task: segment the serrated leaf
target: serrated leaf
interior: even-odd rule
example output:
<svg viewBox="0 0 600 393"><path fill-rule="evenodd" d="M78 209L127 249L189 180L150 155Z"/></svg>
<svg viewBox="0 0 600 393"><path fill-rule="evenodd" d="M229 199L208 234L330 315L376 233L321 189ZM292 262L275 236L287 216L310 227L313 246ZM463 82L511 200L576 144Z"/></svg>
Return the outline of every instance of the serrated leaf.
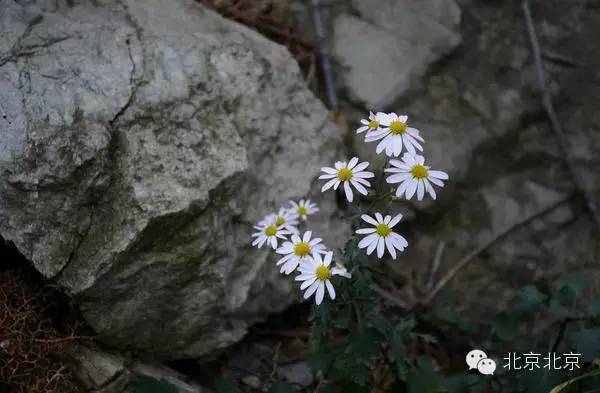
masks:
<svg viewBox="0 0 600 393"><path fill-rule="evenodd" d="M387 338L392 334L393 327L389 321L385 318L378 312L373 312L368 315L367 321L369 325L375 329Z"/></svg>

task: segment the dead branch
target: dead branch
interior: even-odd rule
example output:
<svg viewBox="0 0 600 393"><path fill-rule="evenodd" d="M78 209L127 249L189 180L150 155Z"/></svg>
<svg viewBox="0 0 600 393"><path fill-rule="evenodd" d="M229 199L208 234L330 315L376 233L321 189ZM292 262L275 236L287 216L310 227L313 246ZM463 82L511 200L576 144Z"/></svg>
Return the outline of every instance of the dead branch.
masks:
<svg viewBox="0 0 600 393"><path fill-rule="evenodd" d="M465 267L476 257L489 248L516 230L528 224L534 220L545 215L554 210L572 198L572 196L569 196L560 200L554 204L546 208L539 212L533 214L520 221L503 231L494 236L473 250L457 262L437 283L426 298L420 303L427 306L447 284Z"/></svg>
<svg viewBox="0 0 600 393"><path fill-rule="evenodd" d="M600 228L600 212L590 192L586 189L579 173L576 168L575 163L568 147L566 136L554 108L550 92L547 86L542 57L542 53L536 32L534 27L528 0L522 0L522 7L527 27L529 39L534 59L539 88L542 95L542 101L543 105L551 124L551 128L555 135L563 155L567 168L570 173L576 188L583 197L587 207L599 230Z"/></svg>

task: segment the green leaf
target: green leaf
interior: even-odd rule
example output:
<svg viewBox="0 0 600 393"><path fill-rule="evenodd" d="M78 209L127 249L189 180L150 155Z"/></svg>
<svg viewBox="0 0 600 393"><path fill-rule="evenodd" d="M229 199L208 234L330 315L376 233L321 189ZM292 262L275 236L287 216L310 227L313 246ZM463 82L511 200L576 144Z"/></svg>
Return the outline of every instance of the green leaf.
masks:
<svg viewBox="0 0 600 393"><path fill-rule="evenodd" d="M350 342L349 349L353 355L366 361L380 353L382 340L384 339L378 331L372 328L368 328L361 331L358 331L350 337Z"/></svg>
<svg viewBox="0 0 600 393"><path fill-rule="evenodd" d="M497 316L492 325L492 330L495 335L501 340L506 342L511 340L517 335L518 329L517 329L520 324L520 322L516 315L509 312L502 312Z"/></svg>
<svg viewBox="0 0 600 393"><path fill-rule="evenodd" d="M573 312L572 314L571 308L566 306L556 299L552 299L549 304L549 311L554 315L559 318L566 318L572 316Z"/></svg>
<svg viewBox="0 0 600 393"><path fill-rule="evenodd" d="M375 329L387 338L392 334L393 327L390 322L377 311L369 313L367 320L369 325Z"/></svg>
<svg viewBox="0 0 600 393"><path fill-rule="evenodd" d="M268 393L299 393L299 390L287 383L278 381L273 384L269 390Z"/></svg>
<svg viewBox="0 0 600 393"><path fill-rule="evenodd" d="M547 296L539 291L534 285L528 285L521 288L516 296L515 308L516 307L525 311L534 308L536 308L544 303L547 298Z"/></svg>
<svg viewBox="0 0 600 393"><path fill-rule="evenodd" d="M223 378L219 378L215 384L215 389L217 393L236 393L237 391L237 386L235 382L235 381L229 379Z"/></svg>
<svg viewBox="0 0 600 393"><path fill-rule="evenodd" d="M408 389L408 393L438 393L440 389L440 381L438 376L433 369L431 359L423 356L417 359L417 367L414 368L409 372L407 380Z"/></svg>
<svg viewBox="0 0 600 393"><path fill-rule="evenodd" d="M442 391L450 393L469 393L475 391L474 389L483 387L485 384L485 380L476 375L464 373L460 373L446 378L440 382L440 386Z"/></svg>
<svg viewBox="0 0 600 393"><path fill-rule="evenodd" d="M586 310L586 314L590 317L594 318L596 317L600 317L600 299L596 299L589 304Z"/></svg>
<svg viewBox="0 0 600 393"><path fill-rule="evenodd" d="M154 378L147 376L138 376L135 380L131 382L130 387L133 391L133 393L180 393L176 386L173 385L163 379L158 380Z"/></svg>
<svg viewBox="0 0 600 393"><path fill-rule="evenodd" d="M352 237L345 243L343 255L344 261L349 264L350 264L355 261L360 252L360 250L358 247L359 239L355 237Z"/></svg>
<svg viewBox="0 0 600 393"><path fill-rule="evenodd" d="M573 273L569 274L565 274L557 281L561 287L567 288L574 292L576 297L579 297L585 288L591 283L592 277L590 274L582 273Z"/></svg>
<svg viewBox="0 0 600 393"><path fill-rule="evenodd" d="M579 330L571 331L566 335L569 342L573 347L575 351L582 354L582 361L591 361L600 355L600 328L588 328Z"/></svg>

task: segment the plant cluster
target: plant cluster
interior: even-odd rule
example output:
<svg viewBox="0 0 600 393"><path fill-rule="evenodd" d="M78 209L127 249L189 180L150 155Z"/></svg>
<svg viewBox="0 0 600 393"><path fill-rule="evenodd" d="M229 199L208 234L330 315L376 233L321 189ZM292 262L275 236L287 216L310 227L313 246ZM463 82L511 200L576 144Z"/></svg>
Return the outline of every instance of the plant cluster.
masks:
<svg viewBox="0 0 600 393"><path fill-rule="evenodd" d="M281 256L277 264L285 276L295 272L305 299L315 296L315 304L309 317L312 322L310 362L319 379L317 390L321 392L407 392L411 393L466 392L547 392L561 381L577 375L586 376L564 386L595 386L597 369L593 362L600 353L600 331L592 325L598 321L598 302L594 302L583 311L581 298L585 284L572 277L561 283L557 291L543 290L530 285L520 289L509 306L496 316L477 321L454 311L453 294L447 290L440 294L440 300L419 311L413 309L395 314L384 312L375 284L375 276L383 273L370 257L397 259L409 243L396 229L403 215L388 214L383 210L402 199L437 197L435 186L443 187L448 174L430 168L421 154L424 141L419 131L407 124L407 117L391 113L370 113L357 130L366 143L377 142L376 153L385 155L385 182L377 181L375 173L368 170L370 165L356 157L321 169L321 192L340 190L356 212L348 217L355 229L354 234L336 254L308 229L301 232L301 227L317 210L316 204L303 200L268 215L255 226L253 245L260 247L266 244ZM566 371L538 370L533 374L503 371L500 358L508 351L557 351L561 348L586 352L581 368L570 375ZM470 372L465 365L465 354L471 349L469 340L482 345L499 366L494 376ZM552 324L539 331L540 318L555 320ZM375 202L383 202L382 211L372 211ZM536 340L531 339L531 331L537 332ZM286 392L298 391L289 385ZM470 293L475 300L478 294Z"/></svg>

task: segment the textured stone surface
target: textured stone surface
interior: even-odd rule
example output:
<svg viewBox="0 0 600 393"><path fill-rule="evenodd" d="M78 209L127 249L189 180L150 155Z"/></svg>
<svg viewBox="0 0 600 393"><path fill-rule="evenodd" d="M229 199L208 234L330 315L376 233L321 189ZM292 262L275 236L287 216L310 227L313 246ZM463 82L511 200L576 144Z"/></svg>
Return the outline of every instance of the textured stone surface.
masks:
<svg viewBox="0 0 600 393"><path fill-rule="evenodd" d="M378 107L391 103L412 88L426 72L430 64L434 63L460 43L461 38L457 30L460 19L460 9L453 0L426 0L416 2L412 0L355 0L351 2L360 17L344 13L337 15L333 21L333 55L343 69L343 82L351 96L371 108Z"/></svg>
<svg viewBox="0 0 600 393"><path fill-rule="evenodd" d="M308 195L320 167L339 158L339 138L321 103L305 88L296 64L285 49L240 26L225 20L190 0L176 0L166 5L158 0L56 2L51 0L25 3L0 0L0 102L9 119L0 127L0 234L31 260L37 269L76 297L88 322L108 343L167 358L200 356L237 341L251 322L289 305L297 296L288 280L279 277L266 252L249 249L251 223L289 199ZM324 232L335 204L332 199L319 199L323 213L314 225L334 247L338 245L330 231Z"/></svg>
<svg viewBox="0 0 600 393"><path fill-rule="evenodd" d="M85 346L77 345L67 349L68 361L74 366L75 374L87 391L92 391L96 393L130 393L137 392L141 389L134 386L141 381L146 383L151 382L166 384L180 393L202 393L208 391L197 384L188 380L185 376L165 366L148 364L128 359L123 356L97 349L93 349Z"/></svg>
<svg viewBox="0 0 600 393"><path fill-rule="evenodd" d="M509 233L474 259L449 285L455 298L438 297L440 301L456 302L458 312L468 308L478 308L478 318L496 310L485 305L503 306L502 300L510 298L515 288L532 283L552 284L559 274L566 272L586 272L598 278L597 260L600 256L599 230L593 223L566 167L563 155L542 107L522 12L509 5L475 0L462 0L461 43L448 59L414 83L421 86L383 109L407 113L425 138L425 155L432 166L447 171L451 177L446 187L438 193L438 201L399 203L399 211L413 210L415 218L405 225L410 247L395 272L404 279L421 275L426 281L438 244L443 241L446 246L438 276L443 274L463 257L490 239L510 229ZM600 34L600 14L596 8L583 5L577 10L565 4L555 7L538 3L532 10L543 50L548 82L558 114L567 135L567 145L585 181L584 186L600 203L600 164L592 152L600 149L600 116L594 104L598 95L598 41L589 39ZM357 146L368 156L376 147L357 141Z"/></svg>

